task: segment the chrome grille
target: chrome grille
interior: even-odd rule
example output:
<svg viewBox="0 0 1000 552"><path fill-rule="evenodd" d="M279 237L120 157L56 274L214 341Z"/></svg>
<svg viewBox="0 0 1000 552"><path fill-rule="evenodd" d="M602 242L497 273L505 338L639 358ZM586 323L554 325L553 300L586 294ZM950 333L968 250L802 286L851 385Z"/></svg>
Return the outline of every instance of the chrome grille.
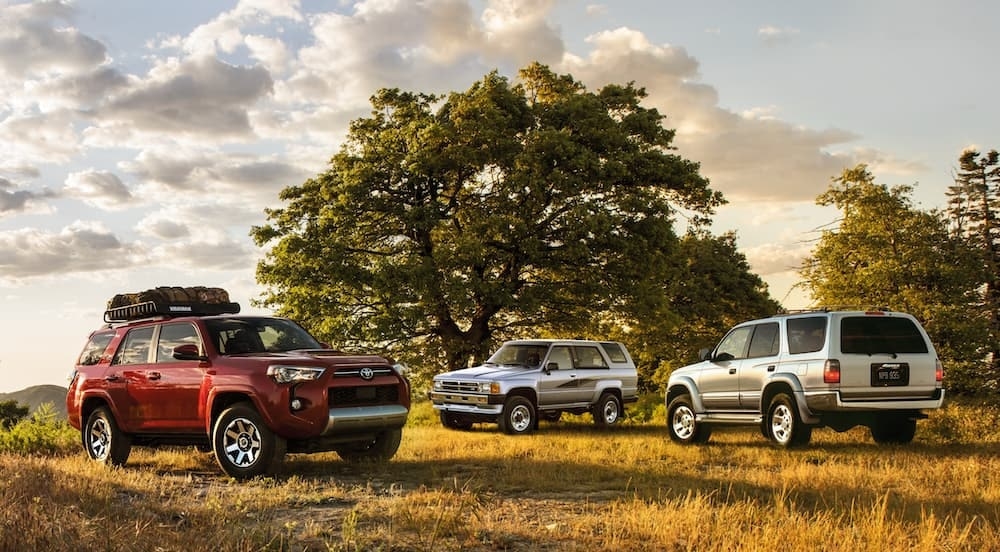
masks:
<svg viewBox="0 0 1000 552"><path fill-rule="evenodd" d="M478 393L479 389L479 384L475 382L447 381L442 381L441 391L464 393Z"/></svg>

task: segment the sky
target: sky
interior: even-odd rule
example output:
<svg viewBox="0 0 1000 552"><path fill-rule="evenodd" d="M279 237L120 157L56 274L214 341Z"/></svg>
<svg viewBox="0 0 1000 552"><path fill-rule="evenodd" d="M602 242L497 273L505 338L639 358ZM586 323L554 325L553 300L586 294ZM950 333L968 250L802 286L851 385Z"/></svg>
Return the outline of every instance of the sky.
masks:
<svg viewBox="0 0 1000 552"><path fill-rule="evenodd" d="M104 307L112 295L166 285L224 286L247 312L261 312L250 303L261 294L253 276L262 252L249 237L250 226L265 223L264 208L280 206L279 191L324 171L341 144L350 120L369 115L369 97L382 86L432 94L465 90L495 68L513 80L519 69L536 60L593 88L635 81L676 132L677 154L701 164L701 172L729 201L714 217L713 232L736 232L739 248L787 309L810 306L796 271L823 229L836 221L837 213L814 202L842 170L866 162L879 184L915 186L914 200L919 208L942 208L962 150L1000 148L1000 108L997 104L1000 3L991 1L915 2L911 0L763 1L585 0L229 0L0 2L0 393L41 384L63 385L89 333L101 325Z"/></svg>

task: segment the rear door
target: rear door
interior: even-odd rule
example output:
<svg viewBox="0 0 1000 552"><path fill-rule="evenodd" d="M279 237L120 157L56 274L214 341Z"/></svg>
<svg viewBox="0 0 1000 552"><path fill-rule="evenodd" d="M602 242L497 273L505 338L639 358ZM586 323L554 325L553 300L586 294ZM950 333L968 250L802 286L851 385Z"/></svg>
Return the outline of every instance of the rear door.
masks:
<svg viewBox="0 0 1000 552"><path fill-rule="evenodd" d="M889 399L926 398L932 396L937 388L936 373L937 356L925 333L914 318L897 313L886 313L876 312L842 316L839 323L839 356L841 366L841 394L844 399Z"/></svg>

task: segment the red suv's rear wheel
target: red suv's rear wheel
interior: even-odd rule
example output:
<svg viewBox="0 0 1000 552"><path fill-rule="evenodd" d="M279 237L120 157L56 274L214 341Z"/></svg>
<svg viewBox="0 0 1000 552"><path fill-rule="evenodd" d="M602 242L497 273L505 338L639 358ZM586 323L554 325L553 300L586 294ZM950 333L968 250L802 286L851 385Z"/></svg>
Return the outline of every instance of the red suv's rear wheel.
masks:
<svg viewBox="0 0 1000 552"><path fill-rule="evenodd" d="M131 448L131 438L120 430L114 417L107 407L103 406L96 409L90 414L82 431L83 446L91 458L99 462L110 465L121 466L125 464L130 454Z"/></svg>

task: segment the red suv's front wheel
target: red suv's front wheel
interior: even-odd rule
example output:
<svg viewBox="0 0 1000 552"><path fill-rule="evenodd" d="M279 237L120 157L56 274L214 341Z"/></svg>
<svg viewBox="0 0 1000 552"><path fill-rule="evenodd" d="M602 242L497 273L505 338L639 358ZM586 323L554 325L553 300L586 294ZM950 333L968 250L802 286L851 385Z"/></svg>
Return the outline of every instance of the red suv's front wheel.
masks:
<svg viewBox="0 0 1000 552"><path fill-rule="evenodd" d="M266 426L258 412L249 403L238 403L224 410L217 419L213 427L212 443L217 462L225 473L237 479L246 479L265 474L280 463L285 453L285 440L275 434Z"/></svg>

